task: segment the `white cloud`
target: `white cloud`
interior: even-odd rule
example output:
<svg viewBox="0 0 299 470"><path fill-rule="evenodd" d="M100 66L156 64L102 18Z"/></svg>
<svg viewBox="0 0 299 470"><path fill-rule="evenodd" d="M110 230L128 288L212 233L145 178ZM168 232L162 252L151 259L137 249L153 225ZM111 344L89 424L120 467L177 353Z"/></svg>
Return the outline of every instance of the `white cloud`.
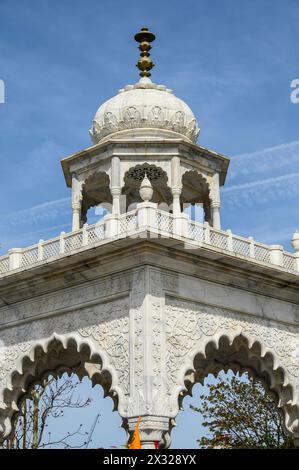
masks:
<svg viewBox="0 0 299 470"><path fill-rule="evenodd" d="M70 205L70 198L63 198L61 199L51 201L41 204L19 211L14 212L8 215L1 217L1 221L3 226L20 226L36 224L45 221L56 219L61 219L61 215L68 213L71 214Z"/></svg>
<svg viewBox="0 0 299 470"><path fill-rule="evenodd" d="M276 177L248 182L243 183L222 188L222 193L227 193L239 191L248 190L256 188L260 189L260 186L263 186L265 189L270 188L273 186L281 185L285 185L287 182L292 184L293 179L296 184L297 188L298 186L299 171L298 173L293 173ZM288 186L287 190L293 189Z"/></svg>
<svg viewBox="0 0 299 470"><path fill-rule="evenodd" d="M278 198L284 199L288 197L294 197L299 195L299 173L291 173L291 174L265 179L248 182L223 188L221 192L223 194L225 203L231 206L248 206L264 204L273 200L278 200Z"/></svg>
<svg viewBox="0 0 299 470"><path fill-rule="evenodd" d="M243 175L246 176L254 174L268 173L277 170L281 170L289 168L295 168L299 163L299 141L294 141L292 142L276 146L251 153L241 154L236 156L231 159L231 164L229 170L229 179L238 178Z"/></svg>
<svg viewBox="0 0 299 470"><path fill-rule="evenodd" d="M231 162L227 184L222 188L223 200L229 207L260 205L271 201L298 196L299 190L299 172L293 170L299 168L299 141L292 142L250 153L240 155L233 157ZM237 184L229 184L233 181L241 181Z"/></svg>

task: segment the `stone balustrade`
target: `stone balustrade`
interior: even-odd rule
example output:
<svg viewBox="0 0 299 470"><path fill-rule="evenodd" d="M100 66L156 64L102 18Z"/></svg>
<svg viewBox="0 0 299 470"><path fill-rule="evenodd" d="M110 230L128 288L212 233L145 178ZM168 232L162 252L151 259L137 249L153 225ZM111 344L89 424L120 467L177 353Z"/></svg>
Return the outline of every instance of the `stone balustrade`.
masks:
<svg viewBox="0 0 299 470"><path fill-rule="evenodd" d="M93 225L85 225L82 229L68 233L63 232L57 237L46 241L41 240L35 245L25 248L12 248L7 255L0 257L0 277L18 269L24 269L77 251L81 249L88 249L100 243L107 242L116 238L132 237L136 238L146 230L150 231L151 237L180 238L185 242L187 248L197 248L201 246L208 248L212 247L233 254L237 257L247 258L253 261L260 262L286 269L295 274L299 272L299 251L294 254L284 251L282 246L278 245L269 246L255 241L252 237L246 238L235 235L229 230L225 231L213 228L207 223L201 224L192 220L184 213L176 217L165 211L157 209L156 203L145 202L138 205L135 210L119 215L108 215Z"/></svg>

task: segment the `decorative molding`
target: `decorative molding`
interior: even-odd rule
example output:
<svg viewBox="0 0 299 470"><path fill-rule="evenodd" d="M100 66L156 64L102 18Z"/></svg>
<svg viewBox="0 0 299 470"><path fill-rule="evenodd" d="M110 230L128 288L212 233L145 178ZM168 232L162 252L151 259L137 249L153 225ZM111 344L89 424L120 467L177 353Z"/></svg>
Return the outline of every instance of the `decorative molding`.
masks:
<svg viewBox="0 0 299 470"><path fill-rule="evenodd" d="M139 128L150 128L174 131L185 136L193 142L196 142L199 132L196 119L192 111L184 102L173 95L172 91L162 86L151 83L148 92L145 91L141 92L140 88L144 88L143 84L137 83L122 90L114 97L100 107L94 118L90 132L91 137L94 143L100 142L103 138L112 133L128 129Z"/></svg>
<svg viewBox="0 0 299 470"><path fill-rule="evenodd" d="M169 292L178 293L179 285L179 276L174 274L166 273L162 273L162 282L163 288L164 290Z"/></svg>
<svg viewBox="0 0 299 470"><path fill-rule="evenodd" d="M23 354L28 352L35 344L47 342L47 338L51 338L53 334L66 337L72 332L77 333L84 338L91 337L107 355L110 359L121 381L124 392L128 395L128 372L129 368L128 351L128 316L129 308L128 297L113 301L107 302L90 307L85 307L59 317L37 320L33 323L28 323L5 330L1 333L1 340L4 345L1 352L0 361L0 383L3 387L10 372L16 368L16 364L18 360Z"/></svg>
<svg viewBox="0 0 299 470"><path fill-rule="evenodd" d="M141 269L133 274L130 295L130 402L128 408L128 415L136 413L136 410L140 409L140 404L145 401L144 392L144 367L145 363L144 350L144 322L143 307L145 291L145 270Z"/></svg>
<svg viewBox="0 0 299 470"><path fill-rule="evenodd" d="M35 299L22 302L0 308L0 331L2 326L8 326L12 323L27 320L34 319L39 316L44 315L53 315L68 310L76 308L80 305L90 302L94 303L104 298L108 298L117 295L121 295L129 292L130 286L130 276L116 274L106 277L99 280L93 281L74 287L65 288L62 292L60 291L50 294L46 294Z"/></svg>
<svg viewBox="0 0 299 470"><path fill-rule="evenodd" d="M101 141L105 137L112 133L129 129L150 128L174 131L187 137L193 142L196 142L199 132L197 125L196 119L194 118L187 122L187 117L184 112L180 111L175 112L171 117L170 120L163 118L163 111L160 107L160 114L158 111L159 106L155 106L149 109L149 111L144 113L144 117L142 117L138 109L131 105L124 110L122 119L118 119L116 115L111 112L105 113L102 124L97 119L94 119L90 133L92 139L95 144Z"/></svg>

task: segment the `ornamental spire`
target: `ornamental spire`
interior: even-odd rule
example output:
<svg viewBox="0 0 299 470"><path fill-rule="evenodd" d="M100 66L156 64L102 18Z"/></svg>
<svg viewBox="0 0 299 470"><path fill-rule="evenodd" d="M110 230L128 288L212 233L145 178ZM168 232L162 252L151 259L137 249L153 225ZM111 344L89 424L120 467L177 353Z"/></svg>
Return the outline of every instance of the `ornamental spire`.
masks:
<svg viewBox="0 0 299 470"><path fill-rule="evenodd" d="M151 75L150 70L155 66L150 56L149 50L150 52L151 47L150 43L155 40L155 35L151 32L145 26L134 36L135 40L140 43L139 46L140 54L140 58L136 66L139 68L141 77L150 77Z"/></svg>

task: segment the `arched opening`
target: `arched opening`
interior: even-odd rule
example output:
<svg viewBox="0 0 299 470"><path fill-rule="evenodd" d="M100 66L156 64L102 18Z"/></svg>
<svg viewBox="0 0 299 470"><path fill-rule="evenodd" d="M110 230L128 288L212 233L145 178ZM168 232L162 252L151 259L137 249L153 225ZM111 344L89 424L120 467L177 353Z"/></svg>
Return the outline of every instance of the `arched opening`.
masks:
<svg viewBox="0 0 299 470"><path fill-rule="evenodd" d="M82 198L81 221L81 227L86 223L91 224L97 222L102 217L111 212L112 198L110 190L110 180L108 175L104 172L96 172L89 176L84 183L82 189Z"/></svg>
<svg viewBox="0 0 299 470"><path fill-rule="evenodd" d="M37 386L43 387L45 379L52 378L59 381L65 379L68 374L74 380L75 375L80 381L79 387L84 391L86 398L92 395L95 400L95 406L101 404L101 396L113 398L113 411L117 411L119 404L119 396L117 392L117 386L114 388L112 373L104 364L101 353L95 349L93 343L77 341L75 337L70 336L61 338L55 337L34 346L28 354L24 355L9 379L7 387L3 394L3 403L0 409L0 428L3 439L11 439L25 400L31 397L31 391ZM92 425L89 420L86 424L87 429ZM122 420L117 413L119 425ZM91 391L94 387L98 392ZM111 400L108 406L111 410ZM107 415L107 405L104 411ZM101 441L98 446L102 446Z"/></svg>
<svg viewBox="0 0 299 470"><path fill-rule="evenodd" d="M191 219L202 223L206 221L211 223L211 212L210 189L209 185L206 179L195 170L185 172L182 178L182 190L180 200L182 210L189 215Z"/></svg>
<svg viewBox="0 0 299 470"><path fill-rule="evenodd" d="M284 416L277 404L277 397L269 392L261 381L245 372L234 372L230 369L220 371L217 375L209 374L202 383L195 384L192 390L192 396L185 397L183 401L183 408L178 415L172 437L172 447L177 448L240 449L278 449L293 448L295 443L285 427Z"/></svg>
<svg viewBox="0 0 299 470"><path fill-rule="evenodd" d="M126 210L136 208L136 204L142 201L139 194L140 185L146 174L153 187L153 195L151 202L156 203L163 208L167 207L170 208L172 201L171 191L167 184L168 184L168 177L165 171L155 165L145 163L131 168L125 173L124 180L124 185L122 189L122 195L124 195L126 199Z"/></svg>
<svg viewBox="0 0 299 470"><path fill-rule="evenodd" d="M233 339L229 339L225 334L218 339L208 341L203 349L194 355L193 367L186 370L184 378L184 388L180 392L178 397L180 410L188 410L179 414L177 420L178 425L173 432L173 447L179 447L179 441L183 439L186 447L188 433L186 429L191 429L189 446L199 448L198 439L210 432L209 427L202 427L202 419L190 409L190 404L197 408L201 408L203 401L200 396L206 394L210 385L222 386L220 381L226 379L231 380L235 377L242 382L257 384L263 389L269 400L265 400L266 405L272 403L277 412L276 420L280 422L283 429L282 434L287 437L286 446L293 436L293 431L298 419L298 409L294 399L293 387L288 378L286 372L282 366L278 365L272 353L264 351L261 345L258 341L250 343L247 338L240 334ZM242 405L242 399L247 401L247 397L240 395L240 405ZM220 394L214 393L214 405L215 397L219 400ZM198 423L197 434L195 437L195 423ZM224 446L222 441L218 447Z"/></svg>
<svg viewBox="0 0 299 470"><path fill-rule="evenodd" d="M78 378L76 374L64 373L59 377L50 375L42 380L43 384L35 384L21 400L19 406L20 411L16 414L13 424L11 437L4 442L4 447L12 449L62 449L121 448L126 441L126 433L122 426L122 420L118 413L113 413L113 402L104 398L104 389L98 384L93 384L89 377Z"/></svg>

